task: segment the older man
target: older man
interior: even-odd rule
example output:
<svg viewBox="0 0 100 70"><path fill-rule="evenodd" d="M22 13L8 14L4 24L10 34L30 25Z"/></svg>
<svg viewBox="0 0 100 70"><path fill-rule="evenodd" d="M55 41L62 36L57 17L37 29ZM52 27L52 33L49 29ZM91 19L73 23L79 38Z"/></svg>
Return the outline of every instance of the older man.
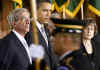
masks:
<svg viewBox="0 0 100 70"><path fill-rule="evenodd" d="M7 19L8 17L8 22L9 22L12 28L11 32L6 36L2 39L0 41L0 56L1 54L0 61L0 70L28 70L29 65L32 63L30 56L30 55L27 43L25 39L24 40L24 36L25 36L28 31L29 33L30 19L30 15L27 9L23 8L19 8L14 10L8 15Z"/></svg>

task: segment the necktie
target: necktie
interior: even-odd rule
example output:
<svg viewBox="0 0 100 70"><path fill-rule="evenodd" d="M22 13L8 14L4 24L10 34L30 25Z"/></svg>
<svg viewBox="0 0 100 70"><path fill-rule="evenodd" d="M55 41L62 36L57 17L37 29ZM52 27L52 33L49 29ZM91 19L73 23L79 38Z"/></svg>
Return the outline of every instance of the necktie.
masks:
<svg viewBox="0 0 100 70"><path fill-rule="evenodd" d="M44 27L42 25L41 30L42 34L47 44L48 47L48 41L46 33Z"/></svg>

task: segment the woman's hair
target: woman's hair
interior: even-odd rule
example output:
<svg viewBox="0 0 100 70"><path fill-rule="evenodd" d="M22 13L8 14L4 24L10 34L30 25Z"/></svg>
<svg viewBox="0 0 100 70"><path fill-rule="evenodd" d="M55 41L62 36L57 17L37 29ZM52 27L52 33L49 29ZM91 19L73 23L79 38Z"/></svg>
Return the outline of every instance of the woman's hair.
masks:
<svg viewBox="0 0 100 70"><path fill-rule="evenodd" d="M85 21L84 25L83 30L89 26L89 25L94 24L94 35L96 35L98 31L98 28L95 20L91 19L92 20L85 20Z"/></svg>

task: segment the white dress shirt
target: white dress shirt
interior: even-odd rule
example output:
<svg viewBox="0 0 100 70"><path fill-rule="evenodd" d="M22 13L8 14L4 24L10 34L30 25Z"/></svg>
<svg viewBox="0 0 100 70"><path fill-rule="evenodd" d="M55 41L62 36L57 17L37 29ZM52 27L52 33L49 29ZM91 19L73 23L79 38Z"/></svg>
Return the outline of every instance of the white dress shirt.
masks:
<svg viewBox="0 0 100 70"><path fill-rule="evenodd" d="M17 32L13 29L14 30L12 30L17 37L23 45L26 51L29 58L30 63L32 64L32 61L29 50L28 45L26 41L23 36L22 36Z"/></svg>

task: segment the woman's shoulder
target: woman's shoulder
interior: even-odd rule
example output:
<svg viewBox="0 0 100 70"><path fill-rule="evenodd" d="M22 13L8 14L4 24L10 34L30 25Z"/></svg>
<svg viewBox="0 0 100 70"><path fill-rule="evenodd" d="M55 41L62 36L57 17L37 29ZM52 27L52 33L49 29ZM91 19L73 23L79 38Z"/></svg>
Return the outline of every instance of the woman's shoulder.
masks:
<svg viewBox="0 0 100 70"><path fill-rule="evenodd" d="M99 42L100 42L100 33L96 34L93 38L92 41Z"/></svg>

